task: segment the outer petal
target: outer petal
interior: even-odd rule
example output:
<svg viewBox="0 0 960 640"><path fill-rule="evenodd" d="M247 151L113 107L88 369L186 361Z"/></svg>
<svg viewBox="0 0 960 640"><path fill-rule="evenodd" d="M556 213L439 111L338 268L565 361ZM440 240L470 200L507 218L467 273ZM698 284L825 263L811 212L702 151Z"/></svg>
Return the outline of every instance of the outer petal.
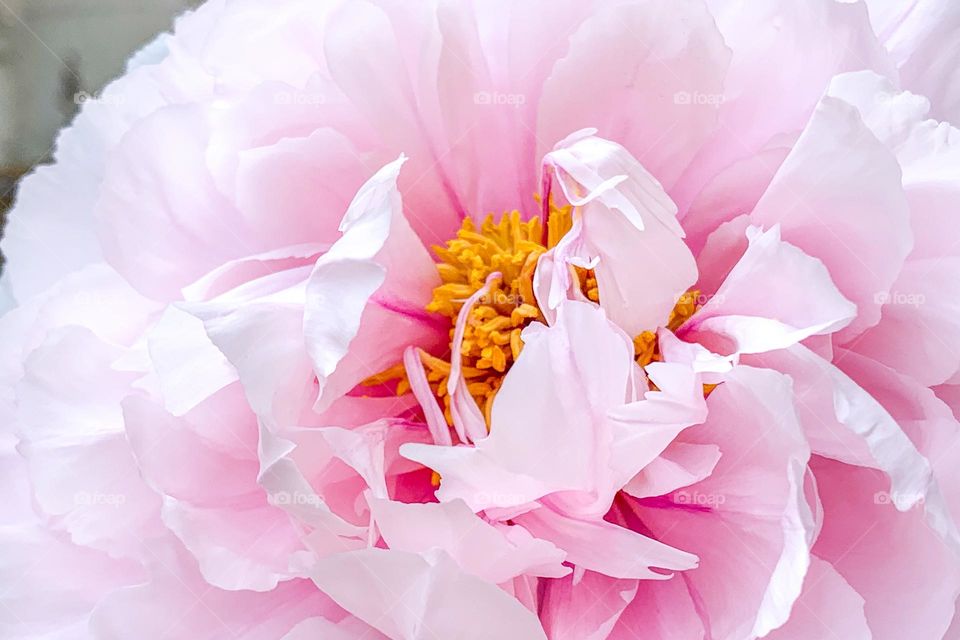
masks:
<svg viewBox="0 0 960 640"><path fill-rule="evenodd" d="M717 333L731 340L736 351L744 353L764 352L789 346L814 335L832 333L847 325L855 316L857 308L837 290L822 263L791 244L781 241L779 226L763 233L755 228L748 229L749 247L710 300L679 329L678 335L688 340L698 339L699 334ZM700 337L709 343L712 338L708 335ZM790 282L790 289L782 287L784 282Z"/></svg>
<svg viewBox="0 0 960 640"><path fill-rule="evenodd" d="M601 7L572 36L569 54L558 62L544 88L537 132L541 145L540 156L548 150L544 145L556 142L573 131L586 127L596 127L604 137L620 141L634 157L638 158L669 191L717 122L716 104L722 100L722 82L730 56L711 17L701 3L684 1L643 0Z"/></svg>
<svg viewBox="0 0 960 640"><path fill-rule="evenodd" d="M960 350L952 345L953 337L960 334L960 310L956 302L960 295L960 249L950 233L956 226L956 203L960 195L960 131L948 124L925 119L930 108L927 99L907 93L900 93L884 78L866 72L838 76L831 84L829 93L857 107L872 132L895 154L903 172L902 182L910 207L910 220L914 235L914 247L889 294L877 296L883 305L880 323L863 335L851 348L908 374L927 386L944 383L960 369ZM903 341L909 335L909 346Z"/></svg>
<svg viewBox="0 0 960 640"><path fill-rule="evenodd" d="M18 422L21 439L19 450L27 460L35 499L41 511L54 518L53 527L67 532L74 543L95 548L118 557L142 558L147 551L144 541L157 532L159 499L143 481L125 436L120 400L131 391L132 375L111 370L111 364L122 351L115 346L102 342L87 329L68 327L51 333L43 345L32 352L25 364L25 375L18 388Z"/></svg>
<svg viewBox="0 0 960 640"><path fill-rule="evenodd" d="M866 0L875 30L893 57L899 68L901 82L905 88L932 99L934 117L954 123L960 122L960 78L956 70L956 62L960 53L957 43L957 34L960 29L960 11L955 3L945 0L910 0L906 2L891 0Z"/></svg>
<svg viewBox="0 0 960 640"><path fill-rule="evenodd" d="M99 600L115 590L141 582L144 578L142 568L134 562L112 559L105 554L88 548L79 547L61 539L39 525L22 524L0 528L0 540L3 550L0 556L0 569L4 578L4 591L0 599L0 631L6 639L29 640L42 637L73 638L87 637L87 619Z"/></svg>
<svg viewBox="0 0 960 640"><path fill-rule="evenodd" d="M812 463L824 508L824 525L814 549L817 556L830 563L864 599L867 620L875 640L892 640L909 636L942 638L953 618L955 602L960 591L960 566L956 557L927 525L921 509L900 512L892 508L884 479L878 472L817 458Z"/></svg>
<svg viewBox="0 0 960 640"><path fill-rule="evenodd" d="M567 560L579 568L598 572L614 578L627 578L651 580L663 580L671 578L673 574L656 572L651 568L682 571L696 569L698 561L697 557L624 527L602 520L590 521L574 519L557 513L546 506L515 517L515 520L530 530L534 535L555 543L567 553Z"/></svg>
<svg viewBox="0 0 960 640"><path fill-rule="evenodd" d="M439 242L452 235L458 222L467 212L452 181L443 155L448 149L437 130L440 119L437 92L438 78L439 36L433 6L392 13L374 3L363 1L340 5L330 18L322 45L331 76L350 104L393 156L402 152L411 156L411 164L401 187L406 195L407 214L415 227L426 240ZM398 37L402 33L415 34L416 40Z"/></svg>
<svg viewBox="0 0 960 640"><path fill-rule="evenodd" d="M103 260L94 222L94 211L109 154L135 121L163 106L166 100L159 89L156 66L143 65L101 91L100 100L87 101L71 126L60 133L56 142L55 163L37 168L18 188L17 202L9 214L1 247L7 262L4 271L15 297L22 302L46 289L70 273Z"/></svg>
<svg viewBox="0 0 960 640"><path fill-rule="evenodd" d="M268 640L280 637L307 617L322 616L337 620L344 616L344 612L306 580L286 582L267 594L245 591L225 591L211 586L203 580L189 556L174 544L157 543L154 547L149 580L132 587L115 591L100 601L90 620L89 633L98 639L117 640L135 635L149 640L173 637L212 640L227 637L242 637L254 640Z"/></svg>
<svg viewBox="0 0 960 640"><path fill-rule="evenodd" d="M711 476L668 497L625 502L620 515L627 522L636 517L660 541L696 553L700 558L699 569L679 576L687 583L697 611L707 630L707 637L730 639L762 635L787 621L793 601L799 596L809 561L808 509L803 492L803 477L809 453L792 405L793 393L789 378L774 372L740 366L707 398L710 411L706 422L684 432L684 441L719 444L723 454Z"/></svg>
<svg viewBox="0 0 960 640"><path fill-rule="evenodd" d="M947 539L956 539L956 530L950 523L939 498L930 463L916 448L901 426L873 396L837 367L800 345L786 351L768 354L757 358L756 362L784 372L793 378L801 407L798 411L814 452L853 464L878 468L890 476L892 503L904 510L923 502L931 515L931 523ZM852 356L838 356L838 362Z"/></svg>
<svg viewBox="0 0 960 640"><path fill-rule="evenodd" d="M851 338L879 321L881 307L876 296L890 290L912 246L908 205L900 183L900 170L895 158L864 124L856 110L835 98L825 97L818 106L807 127L751 214L751 221L768 228L780 223L784 239L824 262L841 293L857 305L857 317L839 336L841 340Z"/></svg>
<svg viewBox="0 0 960 640"><path fill-rule="evenodd" d="M896 72L870 27L866 9L862 2L837 2L833 0L812 0L799 4L790 0L751 0L748 8L739 0L707 0L726 45L733 51L729 72L724 80L723 101L717 107L719 125L711 139L706 143L673 194L684 213L701 188L716 189L724 179L723 171L735 170L743 176L727 197L737 204L721 213L736 215L750 210L755 202L755 186L765 187L782 160L778 138L790 139L804 127L831 77L840 72L868 68L893 76ZM684 224L696 236L698 231L727 219L706 207L699 207ZM817 47L796 46L815 41ZM711 225L704 225L704 217L714 220Z"/></svg>
<svg viewBox="0 0 960 640"><path fill-rule="evenodd" d="M319 562L313 577L317 585L348 611L390 637L400 640L426 640L434 638L457 637L467 639L499 637L529 640L546 638L536 616L499 588L460 571L443 551L424 555L378 549L368 549L332 556Z"/></svg>
<svg viewBox="0 0 960 640"><path fill-rule="evenodd" d="M633 601L638 589L638 581L615 579L593 572L587 572L578 580L573 576L547 583L540 615L546 630L552 640L603 640L608 637L626 607Z"/></svg>
<svg viewBox="0 0 960 640"><path fill-rule="evenodd" d="M420 553L435 547L444 550L465 571L493 583L504 583L519 575L544 576L558 578L571 571L561 565L565 554L547 541L534 538L521 527L508 527L496 528L475 515L461 500L447 503L405 504L383 500L372 500L371 506L378 529L390 549Z"/></svg>
<svg viewBox="0 0 960 640"><path fill-rule="evenodd" d="M820 637L834 637L852 640L871 640L873 636L863 613L864 600L830 564L814 556L804 582L804 589L794 606L791 616L787 623L767 636L770 640L804 640Z"/></svg>

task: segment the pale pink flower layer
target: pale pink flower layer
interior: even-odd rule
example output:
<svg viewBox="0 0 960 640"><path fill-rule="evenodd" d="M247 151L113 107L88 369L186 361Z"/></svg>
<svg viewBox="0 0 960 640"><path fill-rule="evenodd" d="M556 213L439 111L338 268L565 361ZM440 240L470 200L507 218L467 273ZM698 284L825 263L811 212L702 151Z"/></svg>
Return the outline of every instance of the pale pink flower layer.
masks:
<svg viewBox="0 0 960 640"><path fill-rule="evenodd" d="M960 7L946 0L892 2L668 0L396 3L376 0L210 0L142 52L59 139L56 161L25 179L1 246L7 261L2 283L16 306L0 319L0 469L3 475L1 636L12 638L436 638L741 640L955 638L959 581L960 243L956 236L960 178L960 91ZM460 354L470 313L497 280L492 273L453 320L425 311L441 281L430 246L453 238L464 219L517 210L527 219L542 212L535 193L574 207L572 229L538 260L532 288L543 320L525 326L522 351L504 375L487 423L468 389ZM418 355L420 349L448 359L452 426L448 424ZM377 395L360 383L403 362L412 392ZM698 291L696 313L672 331L666 325L680 293ZM638 366L633 338L655 332L660 361ZM600 303L582 294L577 269L593 270Z"/></svg>

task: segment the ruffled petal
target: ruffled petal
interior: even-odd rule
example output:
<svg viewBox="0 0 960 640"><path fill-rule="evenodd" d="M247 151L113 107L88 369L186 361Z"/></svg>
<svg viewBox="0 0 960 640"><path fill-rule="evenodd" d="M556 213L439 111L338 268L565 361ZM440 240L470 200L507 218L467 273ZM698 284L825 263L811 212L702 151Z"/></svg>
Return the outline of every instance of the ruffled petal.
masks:
<svg viewBox="0 0 960 640"><path fill-rule="evenodd" d="M601 304L612 320L631 336L665 325L679 295L697 280L696 264L683 239L684 233L676 219L676 207L656 180L628 150L616 143L593 136L591 129L569 136L544 158L544 171L548 180L554 175L566 199L582 209L582 231L576 224L573 232L586 255L575 257L596 262L595 269ZM557 294L552 292L547 300L540 300L541 307L556 308ZM562 278L552 287L565 297L567 288ZM555 268L556 275L569 278L565 262Z"/></svg>
<svg viewBox="0 0 960 640"><path fill-rule="evenodd" d="M606 409L625 402L633 370L632 346L628 338L616 329L599 309L587 303L567 302L561 307L556 326L533 325L523 333L525 348L505 378L492 407L491 434L472 447L402 446L402 454L439 472L443 480L437 496L443 501L462 498L475 512L490 507L516 507L555 491L590 490L597 486L597 457L605 452ZM579 394L571 395L568 389L579 389Z"/></svg>
<svg viewBox="0 0 960 640"><path fill-rule="evenodd" d="M697 556L631 530L603 520L590 521L574 519L557 513L546 506L515 517L515 520L528 529L536 536L552 542L566 552L568 561L579 568L598 572L614 578L654 580L666 580L674 577L669 571L682 571L696 569L698 562ZM654 567L664 572L653 571Z"/></svg>
<svg viewBox="0 0 960 640"><path fill-rule="evenodd" d="M834 637L855 640L872 640L873 636L863 613L864 600L829 563L814 556L804 582L804 589L795 603L791 616L787 623L767 636L772 640L806 640L817 637Z"/></svg>
<svg viewBox="0 0 960 640"><path fill-rule="evenodd" d="M443 550L465 571L495 584L503 583L520 575L543 576L557 578L570 573L569 569L561 565L565 554L550 543L533 537L521 527L511 526L497 528L478 517L462 501L434 504L405 504L383 500L371 500L373 517L384 540L390 549L420 553L435 547Z"/></svg>
<svg viewBox="0 0 960 640"><path fill-rule="evenodd" d="M772 371L741 366L734 369L706 400L710 411L706 423L686 430L681 437L685 442L718 444L723 454L710 477L663 498L624 501L619 518L646 527L659 541L699 555L699 569L678 576L687 584L694 608L707 630L707 637L732 638L762 635L786 622L795 599L799 596L809 561L810 521L804 494L804 477L809 451L793 408L793 391L788 377Z"/></svg>
<svg viewBox="0 0 960 640"><path fill-rule="evenodd" d="M779 225L765 232L752 228L747 230L749 246L717 291L677 332L684 339L713 341L708 334L716 334L733 341L733 349L741 353L765 352L787 347L811 336L831 334L848 325L856 317L857 308L838 291L823 263L781 239ZM782 287L783 282L792 283L789 289ZM810 305L809 300L817 300L817 305Z"/></svg>
<svg viewBox="0 0 960 640"><path fill-rule="evenodd" d="M540 615L545 629L552 640L605 640L620 618L624 610L634 599L638 591L638 581L612 578L593 572L587 572L578 580L573 576L549 582L546 586Z"/></svg>
<svg viewBox="0 0 960 640"><path fill-rule="evenodd" d="M750 216L752 222L767 228L779 223L784 240L823 262L840 292L857 306L857 317L840 333L839 340L851 339L879 321L881 304L877 295L889 292L912 247L908 205L900 182L900 170L895 157L870 131L854 108L835 98L825 97L821 101L809 123Z"/></svg>
<svg viewBox="0 0 960 640"><path fill-rule="evenodd" d="M830 85L829 93L855 106L871 130L896 156L902 170L902 183L910 208L910 221L914 237L914 246L890 292L879 292L876 300L883 305L881 321L852 344L851 348L907 374L928 386L947 382L960 368L960 351L952 345L952 337L960 334L960 308L956 302L960 295L960 250L948 232L955 228L956 202L960 195L960 131L949 124L926 119L931 106L925 98L897 91L889 80L864 72L838 76Z"/></svg>
<svg viewBox="0 0 960 640"><path fill-rule="evenodd" d="M478 640L493 637L514 638L518 640L546 640L545 635L536 616L512 597L495 586L462 572L442 550L419 555L412 553L379 549L367 549L333 556L320 560L313 575L314 582L333 599L348 611L390 637L405 640L426 640L439 637L455 637Z"/></svg>
<svg viewBox="0 0 960 640"><path fill-rule="evenodd" d="M717 105L723 97L723 81L730 55L709 13L701 3L648 0L599 7L572 35L568 54L557 62L543 89L537 132L541 157L549 147L575 130L595 126L603 137L618 140L635 157L669 190L717 124Z"/></svg>
<svg viewBox="0 0 960 640"><path fill-rule="evenodd" d="M885 479L878 472L816 457L812 463L824 509L824 524L814 549L817 556L830 563L836 570L864 599L867 622L875 640L891 640L906 637L943 637L953 618L955 602L960 592L960 566L955 555L926 523L922 510L916 508L902 513L893 508Z"/></svg>

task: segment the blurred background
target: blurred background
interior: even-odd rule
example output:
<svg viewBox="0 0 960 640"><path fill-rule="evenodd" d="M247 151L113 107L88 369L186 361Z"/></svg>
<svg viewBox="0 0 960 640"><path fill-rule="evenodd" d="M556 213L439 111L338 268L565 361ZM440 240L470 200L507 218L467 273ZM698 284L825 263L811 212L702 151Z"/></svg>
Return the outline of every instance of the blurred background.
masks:
<svg viewBox="0 0 960 640"><path fill-rule="evenodd" d="M97 95L106 84L122 72L127 58L157 34L170 28L176 15L198 4L200 0L0 0L0 225L15 196L18 179L37 165L50 160L58 130L70 122L84 100Z"/></svg>

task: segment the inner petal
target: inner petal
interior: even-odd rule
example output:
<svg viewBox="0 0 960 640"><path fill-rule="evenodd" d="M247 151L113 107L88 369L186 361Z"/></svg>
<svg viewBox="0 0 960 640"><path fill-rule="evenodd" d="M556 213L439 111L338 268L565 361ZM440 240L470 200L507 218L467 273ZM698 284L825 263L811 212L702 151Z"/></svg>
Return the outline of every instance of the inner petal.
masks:
<svg viewBox="0 0 960 640"><path fill-rule="evenodd" d="M545 226L538 216L524 222L518 210L498 216L489 215L478 225L470 218L465 219L455 238L433 248L438 259L437 268L442 281L425 310L445 316L450 320L450 345L454 342L456 324L466 302L485 286L490 288L466 313L460 353L461 372L468 391L483 414L488 431L493 401L506 374L523 349L522 330L532 322L546 322L534 294L533 277L540 257L555 246L572 227L573 216L580 214L572 206L558 207L550 203ZM431 389L442 402L444 416L449 426L454 424L448 387L452 356L449 351L439 356L418 349ZM363 381L365 386L394 385L397 395L410 391L405 365L400 364ZM665 326L674 331L699 308L699 291L690 291L680 297ZM661 359L655 331L645 331L634 339L636 360L642 366ZM599 303L597 282L592 270L571 267L584 298ZM489 276L495 272L502 276L488 282Z"/></svg>

